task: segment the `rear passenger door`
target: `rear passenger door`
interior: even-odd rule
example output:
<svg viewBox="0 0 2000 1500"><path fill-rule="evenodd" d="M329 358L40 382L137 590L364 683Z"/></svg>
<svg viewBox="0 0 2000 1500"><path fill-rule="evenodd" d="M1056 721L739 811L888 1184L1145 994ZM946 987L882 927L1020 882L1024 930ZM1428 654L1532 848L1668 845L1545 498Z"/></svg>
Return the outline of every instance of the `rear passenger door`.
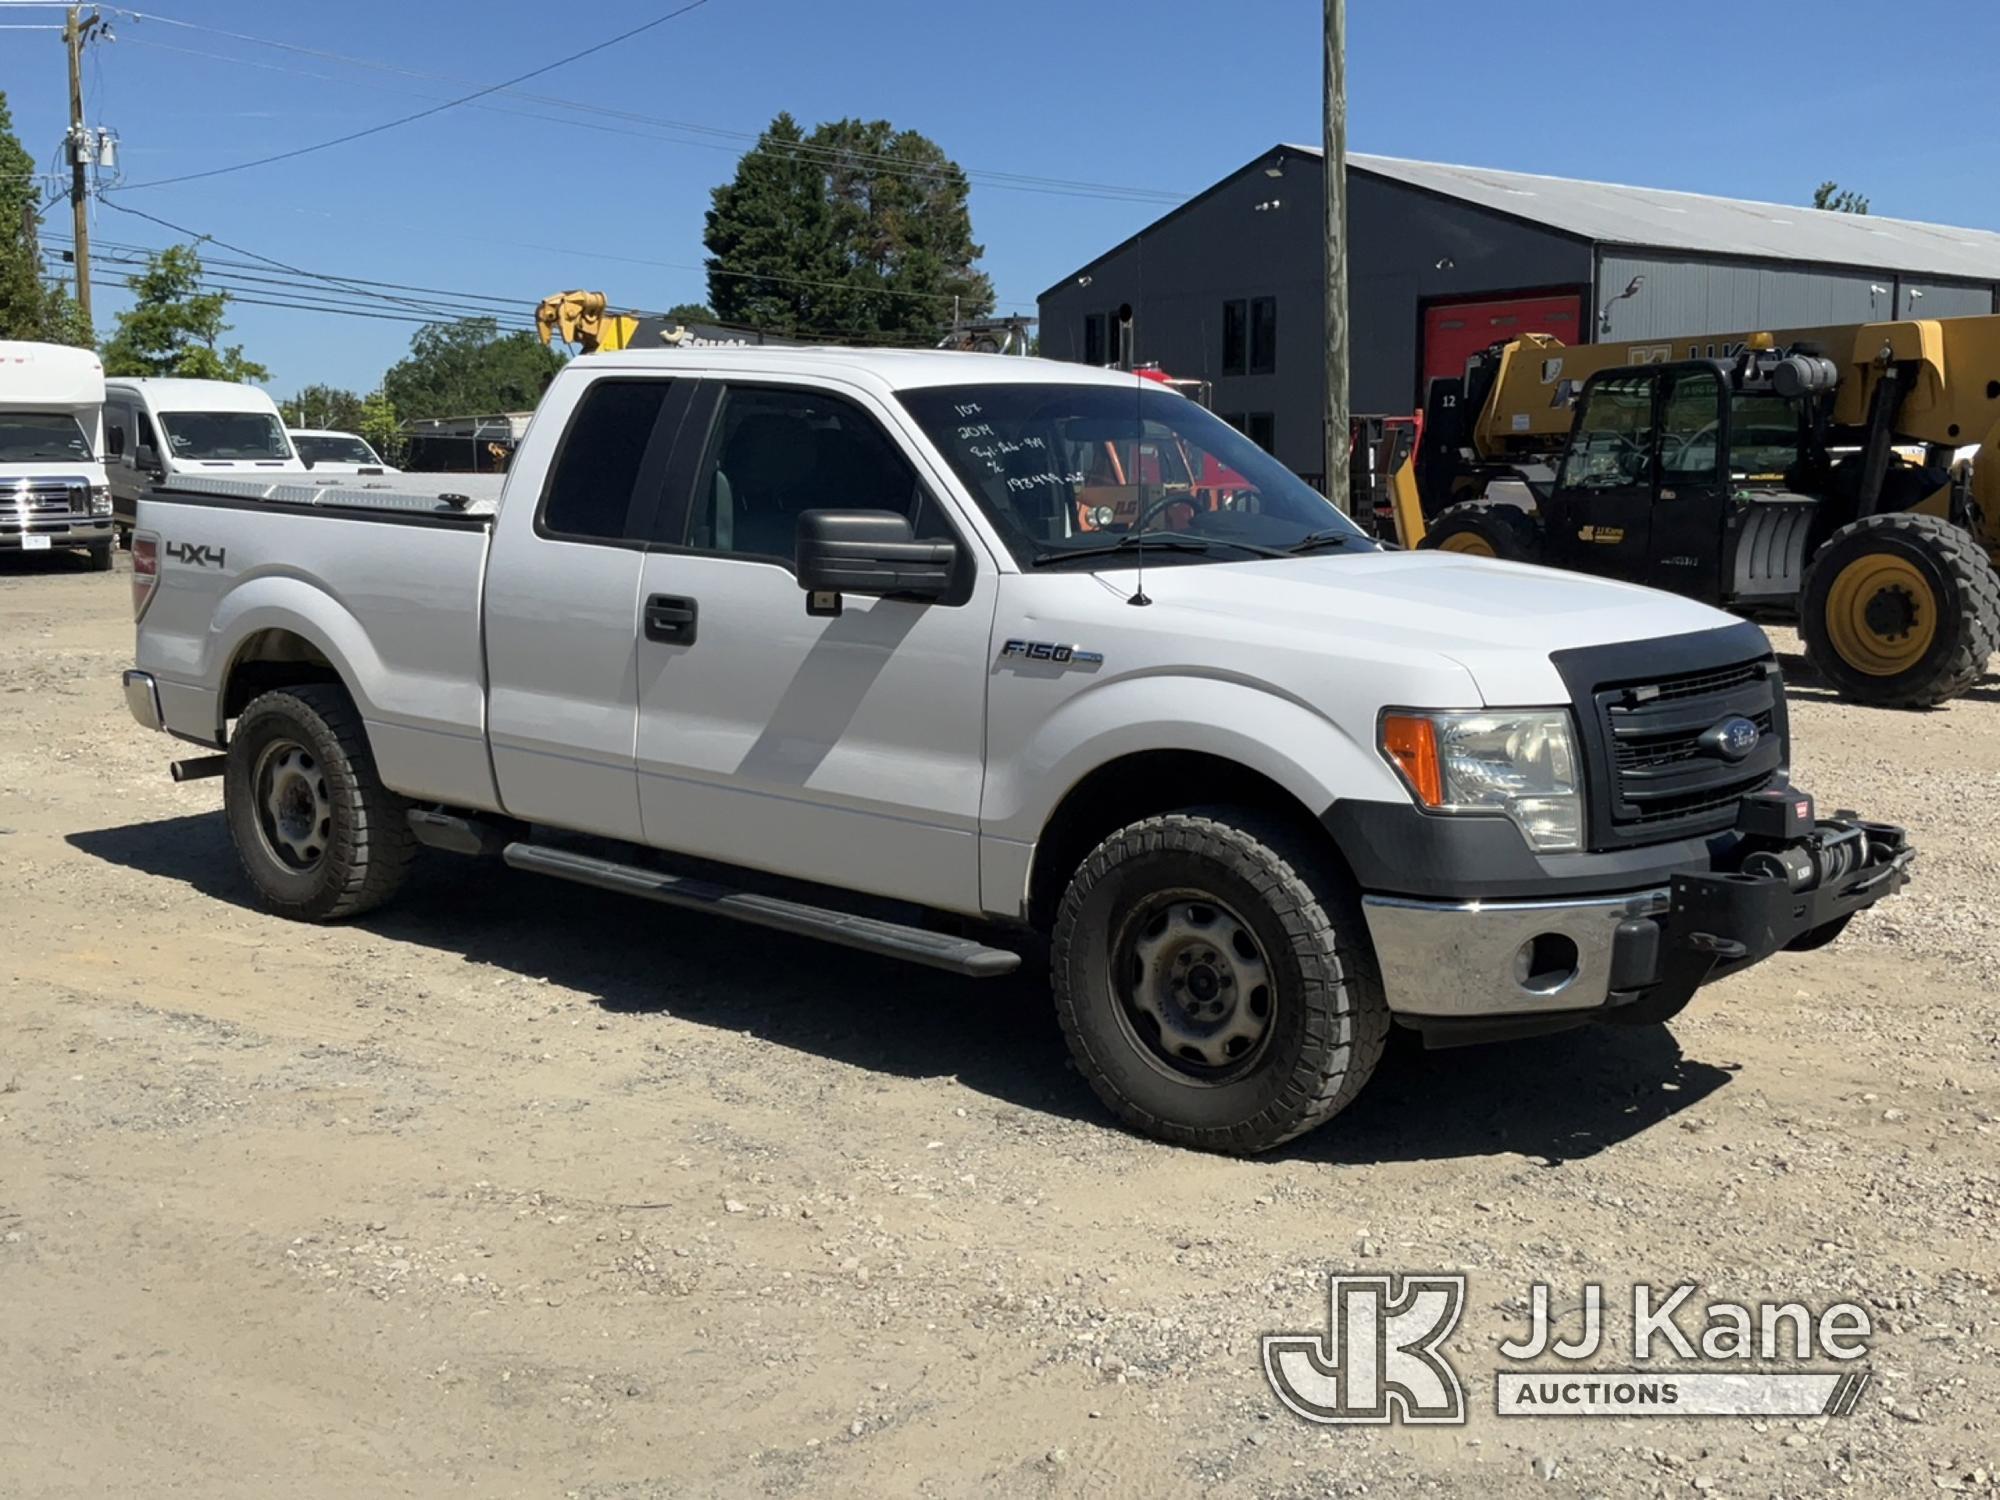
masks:
<svg viewBox="0 0 2000 1500"><path fill-rule="evenodd" d="M643 839L634 758L638 705L639 596L645 545L659 507L667 459L695 382L613 373L552 390L514 462L518 470L546 474L540 494L518 493L510 486L488 566L485 599L489 742L501 803L514 816L635 841ZM520 524L516 506L532 507L531 524Z"/></svg>
<svg viewBox="0 0 2000 1500"><path fill-rule="evenodd" d="M679 445L654 547L645 558L640 593L638 787L646 839L655 846L916 902L971 910L978 906L978 812L982 778L986 671L997 579L991 563L940 502L934 476L920 472L891 432L901 415L858 390L823 383L705 382ZM797 518L808 509L894 510L910 518L917 537L957 540L963 572L953 593L933 602L847 596L838 617L809 616L792 567Z"/></svg>

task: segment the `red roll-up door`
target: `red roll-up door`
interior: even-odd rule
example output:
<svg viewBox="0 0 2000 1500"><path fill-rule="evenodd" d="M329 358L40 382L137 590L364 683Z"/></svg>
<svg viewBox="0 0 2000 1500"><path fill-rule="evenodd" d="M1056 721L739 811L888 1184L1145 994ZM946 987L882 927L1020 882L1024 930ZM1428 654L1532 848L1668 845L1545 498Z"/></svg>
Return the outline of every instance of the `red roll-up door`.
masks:
<svg viewBox="0 0 2000 1500"><path fill-rule="evenodd" d="M1493 344L1531 333L1550 334L1569 346L1586 342L1581 322L1582 300L1576 292L1528 297L1435 304L1425 310L1422 380L1463 374L1467 357Z"/></svg>

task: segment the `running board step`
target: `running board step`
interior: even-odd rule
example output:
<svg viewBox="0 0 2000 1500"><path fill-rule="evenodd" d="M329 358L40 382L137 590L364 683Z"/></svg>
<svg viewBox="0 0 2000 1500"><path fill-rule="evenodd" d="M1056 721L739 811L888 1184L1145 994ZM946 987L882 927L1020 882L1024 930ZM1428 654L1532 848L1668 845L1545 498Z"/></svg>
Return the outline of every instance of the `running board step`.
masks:
<svg viewBox="0 0 2000 1500"><path fill-rule="evenodd" d="M742 891L712 883L532 843L513 842L501 852L505 863L512 867L811 938L977 978L997 977L1016 970L1021 955L964 938Z"/></svg>

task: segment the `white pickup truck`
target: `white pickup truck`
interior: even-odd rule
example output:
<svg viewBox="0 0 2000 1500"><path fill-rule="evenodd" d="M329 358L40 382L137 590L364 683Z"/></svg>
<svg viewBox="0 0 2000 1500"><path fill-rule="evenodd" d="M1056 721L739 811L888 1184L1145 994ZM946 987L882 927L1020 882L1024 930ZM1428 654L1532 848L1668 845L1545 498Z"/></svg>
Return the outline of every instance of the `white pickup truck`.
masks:
<svg viewBox="0 0 2000 1500"><path fill-rule="evenodd" d="M1785 695L1768 643L1756 627L1668 594L1493 560L1382 549L1260 449L1190 400L1130 374L967 353L745 349L593 354L557 376L494 503L386 490L165 488L140 500L133 573L139 643L125 693L140 723L225 752L180 763L176 775L223 775L227 824L251 882L271 908L306 921L349 917L389 898L419 844L979 976L1007 973L1046 941L1057 1012L1081 1071L1120 1118L1170 1141L1237 1152L1269 1148L1333 1116L1362 1088L1396 1019L1438 1043L1670 1017L1704 984L1784 948L1816 947L1905 881L1912 852L1901 828L1815 812L1790 784Z"/></svg>

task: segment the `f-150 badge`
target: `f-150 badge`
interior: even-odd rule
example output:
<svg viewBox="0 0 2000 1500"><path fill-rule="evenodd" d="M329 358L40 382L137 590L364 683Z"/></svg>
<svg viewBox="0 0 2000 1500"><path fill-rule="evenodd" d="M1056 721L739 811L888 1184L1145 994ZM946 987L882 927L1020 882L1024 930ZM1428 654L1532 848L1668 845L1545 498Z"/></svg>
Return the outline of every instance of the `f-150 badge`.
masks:
<svg viewBox="0 0 2000 1500"><path fill-rule="evenodd" d="M1001 660L1030 660L1047 661L1063 665L1097 665L1103 663L1102 653L1083 650L1071 644L1009 639L1004 643L999 655Z"/></svg>

